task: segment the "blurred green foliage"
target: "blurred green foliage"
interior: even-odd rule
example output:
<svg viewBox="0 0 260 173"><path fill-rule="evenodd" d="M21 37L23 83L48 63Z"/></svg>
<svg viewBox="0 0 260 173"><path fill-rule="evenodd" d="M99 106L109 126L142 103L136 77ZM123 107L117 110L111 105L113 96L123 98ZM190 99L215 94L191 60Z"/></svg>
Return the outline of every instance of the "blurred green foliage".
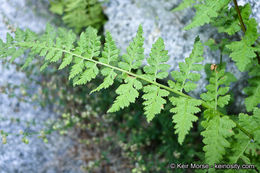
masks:
<svg viewBox="0 0 260 173"><path fill-rule="evenodd" d="M101 4L97 1L99 0L49 0L50 4L50 11L58 15L62 16L62 19L67 26L74 29L76 33L80 33L80 31L88 26L91 26L98 29L102 28L102 27L106 20L106 18L102 10L103 10Z"/></svg>

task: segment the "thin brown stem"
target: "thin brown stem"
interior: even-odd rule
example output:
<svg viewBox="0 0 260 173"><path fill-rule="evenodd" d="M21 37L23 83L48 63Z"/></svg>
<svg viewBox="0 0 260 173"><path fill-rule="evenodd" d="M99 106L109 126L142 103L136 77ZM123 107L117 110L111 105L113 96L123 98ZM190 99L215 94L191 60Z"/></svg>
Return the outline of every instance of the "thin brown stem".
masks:
<svg viewBox="0 0 260 173"><path fill-rule="evenodd" d="M246 26L245 25L242 17L241 14L237 1L238 0L233 0L235 7L235 8L237 12L241 28L245 35L246 31ZM259 65L260 63L260 57L258 52L255 52L257 56L258 62ZM255 47L255 45L252 46Z"/></svg>
<svg viewBox="0 0 260 173"><path fill-rule="evenodd" d="M246 30L246 28L244 22L243 21L243 17L242 19L241 13L239 9L239 7L237 1L238 0L233 0L235 7L235 8L237 12L240 24L241 28L245 34Z"/></svg>

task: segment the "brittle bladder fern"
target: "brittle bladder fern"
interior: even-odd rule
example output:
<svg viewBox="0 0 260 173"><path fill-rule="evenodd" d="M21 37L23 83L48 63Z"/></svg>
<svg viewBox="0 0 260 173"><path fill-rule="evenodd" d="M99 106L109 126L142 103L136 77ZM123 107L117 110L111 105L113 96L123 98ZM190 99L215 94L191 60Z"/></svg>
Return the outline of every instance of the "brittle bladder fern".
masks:
<svg viewBox="0 0 260 173"><path fill-rule="evenodd" d="M251 122L242 117L249 116L242 114L240 117L242 123L237 123L228 116L220 112L218 108L223 107L228 104L230 97L227 93L230 88L222 86L226 84L226 78L224 69L217 67L213 69L209 84L206 88L209 92L201 94L201 99L195 99L183 93L192 91L196 89L196 82L201 78L199 73L204 67L200 64L203 60L203 45L198 37L195 40L193 50L189 57L179 64L180 71L175 71L170 74L176 81L168 80L169 86L164 85L157 82L158 79L167 79L170 66L166 63L169 58L168 53L165 49L163 38L160 38L153 44L150 55L147 59L148 65L144 65L144 71L141 75L133 72L140 68L145 57L143 45L144 40L142 26L139 26L137 34L127 49L127 53L120 58L118 49L109 32L106 33L105 43L103 51L101 47L100 36L97 35L97 30L89 26L85 32L81 33L78 40L74 33L61 28L56 30L47 24L45 34L39 36L28 30L24 31L17 29L13 38L9 33L5 43L0 39L0 57L5 58L11 56L12 61L21 56L30 49L29 56L25 61L24 68L29 65L33 58L40 56L45 57L41 70L44 70L50 64L55 62L60 63L59 70L68 66L70 69L69 77L73 82L74 85L84 85L97 77L100 72L104 78L104 82L91 92L99 91L107 88L113 84L115 79L120 79L122 84L116 89L117 97L108 112L115 112L134 103L142 92L144 110L148 123L163 110L168 98L172 104L173 121L176 135L178 133L178 142L182 144L193 125L198 119L197 113L201 112L201 106L205 108L204 113L204 119L202 123L204 129L201 134L204 138L206 162L210 164L221 162L227 148L230 147L229 139L234 133L234 127L238 127L239 131L237 139L241 140L245 143L252 140L258 145L260 140L259 129L252 128L246 129ZM255 122L259 127L259 109L254 107L254 116ZM253 153L257 152L257 147L252 147Z"/></svg>

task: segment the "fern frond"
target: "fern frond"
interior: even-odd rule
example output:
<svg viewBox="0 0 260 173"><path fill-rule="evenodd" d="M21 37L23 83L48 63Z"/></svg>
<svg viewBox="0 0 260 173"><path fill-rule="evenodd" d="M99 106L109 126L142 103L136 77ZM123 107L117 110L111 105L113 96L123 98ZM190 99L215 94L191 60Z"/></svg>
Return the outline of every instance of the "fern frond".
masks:
<svg viewBox="0 0 260 173"><path fill-rule="evenodd" d="M109 112L115 112L122 108L126 107L130 105L130 103L134 103L136 98L139 96L138 90L142 88L142 84L139 80L124 73L123 76L125 83L120 85L116 92L118 95L112 106L108 111ZM142 64L142 62L144 58L144 50L143 46L144 40L143 35L142 37L143 31L141 24L138 29L136 37L133 40L129 45L127 49L127 53L123 55L122 59L123 58L124 62L120 62L118 63L119 67L123 69L124 71L131 72L132 69L138 69Z"/></svg>
<svg viewBox="0 0 260 173"><path fill-rule="evenodd" d="M227 77L225 74L224 68L219 71L218 70L217 72L218 68L217 66L215 70L212 74L212 77L210 77L210 84L207 85L206 88L209 91L206 93L202 93L200 96L203 100L209 104L210 106L216 110L217 110L218 106L222 108L223 107L228 104L228 103L230 99L230 95L224 95L229 91L229 87L221 87L222 84L226 85L228 81L227 82Z"/></svg>
<svg viewBox="0 0 260 173"><path fill-rule="evenodd" d="M159 38L153 45L151 51L150 56L147 60L147 61L149 65L144 67L145 76L150 79L154 81L156 81L156 79L163 79L167 77L168 75L168 71L170 67L168 64L164 64L169 60L168 52L165 48L163 39ZM169 92L154 85L148 85L143 88L144 93L145 93L142 98L146 101L143 102L146 118L147 116L147 121L150 122L155 116L155 115L160 113L163 108L166 101L163 97L169 96Z"/></svg>
<svg viewBox="0 0 260 173"><path fill-rule="evenodd" d="M247 111L249 111L249 112L253 110L253 108L260 104L260 78L258 78L258 81L248 79L251 84L250 84L251 86L245 88L244 91L247 95L250 95L246 98L245 99L245 103Z"/></svg>
<svg viewBox="0 0 260 173"><path fill-rule="evenodd" d="M80 54L88 59L92 59L95 57L99 56L100 52L101 43L100 42L100 36L97 36L97 30L91 27L86 28L86 32L81 34L80 37L80 39L78 43L78 48L77 46L76 52ZM80 67L77 69L74 68L74 70L79 70L75 73L74 71L73 75L70 75L70 79L74 78L76 75L82 72L83 69L84 71L79 78L79 79L72 83L75 85L78 85L85 84L96 77L99 71L98 67L97 69L97 64L92 62L85 62L84 64L82 60L77 63L83 63L83 67L82 69L82 65L76 65ZM85 67L85 71L84 69Z"/></svg>
<svg viewBox="0 0 260 173"><path fill-rule="evenodd" d="M260 103L260 70L260 65L258 64L254 66L253 67L249 74L250 78L248 80L249 86L244 89L244 91L248 96L249 97L245 98L245 105L248 112L252 111L254 107L257 107Z"/></svg>
<svg viewBox="0 0 260 173"><path fill-rule="evenodd" d="M58 37L61 41L61 45L60 48L64 48L65 50L69 51L73 49L74 49L75 45L74 47L74 43L76 40L76 34L71 30L69 30L69 31L63 28L58 28L58 33L57 31Z"/></svg>
<svg viewBox="0 0 260 173"><path fill-rule="evenodd" d="M202 121L202 126L206 129L200 134L204 137L203 142L205 145L203 148L204 152L205 150L206 163L212 165L216 163L219 163L223 157L225 153L225 148L226 148L230 147L230 143L226 139L234 134L232 130L232 128L236 126L235 123L226 116L222 117L218 116L214 116L214 117L207 122L208 121Z"/></svg>
<svg viewBox="0 0 260 173"><path fill-rule="evenodd" d="M225 153L225 148L229 147L230 143L225 138L229 137L234 134L232 128L236 126L236 124L226 116L220 117L220 113L217 113L218 107L223 107L228 104L230 99L230 95L225 95L229 91L229 87L224 87L221 85L226 85L230 82L225 74L224 68L222 69L214 64L213 66L211 76L209 80L210 83L206 86L207 93L201 94L201 98L208 104L212 107L207 109L204 111L204 116L206 120L202 122L202 126L206 129L200 134L204 137L203 142L205 145L203 149L205 153L207 163L210 164L218 163L222 158Z"/></svg>
<svg viewBox="0 0 260 173"><path fill-rule="evenodd" d="M165 97L169 95L169 92L154 85L148 85L143 88L144 93L145 93L142 98L146 101L143 102L145 112L147 119L148 123L149 122L154 118L156 114L159 114L164 107L164 105L166 102L166 100L162 97Z"/></svg>
<svg viewBox="0 0 260 173"><path fill-rule="evenodd" d="M226 46L226 47L232 51L232 52L230 55L231 58L235 61L237 66L240 71L245 71L246 68L252 61L256 56L255 50L256 52L258 49L254 47L253 46L259 35L258 36L257 29L257 21L256 23L255 19L250 19L248 22L247 29L245 35L242 39L241 41L236 41Z"/></svg>
<svg viewBox="0 0 260 173"><path fill-rule="evenodd" d="M202 57L203 53L203 47L200 41L199 37L195 38L194 47L192 52L188 58L185 58L185 62L179 63L180 71L175 71L171 72L172 77L177 81L175 82L169 80L168 83L171 88L175 88L181 92L183 91L183 89L187 92L191 91L197 88L195 82L200 79L200 74L192 72L190 71L199 71L203 69L203 64L196 64L200 62L205 58ZM192 122L199 120L194 114L200 112L200 110L198 107L201 103L201 101L182 97L171 97L170 100L173 106L176 106L170 110L174 113L173 117L173 121L175 124L174 128L176 129L175 133L178 134L178 143L182 144L186 135L187 135L189 131L192 126Z"/></svg>
<svg viewBox="0 0 260 173"><path fill-rule="evenodd" d="M178 141L181 145L182 144L191 127L192 127L192 122L194 122L198 120L198 117L193 114L195 114L201 111L200 108L197 107L202 104L200 100L184 98L185 97L171 97L170 100L172 104L173 105L177 107L172 108L170 111L175 114L173 117L173 121L176 125L173 127L176 129L175 134L178 134Z"/></svg>
<svg viewBox="0 0 260 173"><path fill-rule="evenodd" d="M97 35L97 30L91 27L88 27L85 32L82 32L80 36L80 40L78 42L78 46L76 50L77 53L81 53L81 55L89 59L91 59L94 57L95 57L99 56L100 52L101 43L100 42L100 36Z"/></svg>
<svg viewBox="0 0 260 173"><path fill-rule="evenodd" d="M73 85L81 85L85 84L90 81L96 77L99 71L99 70L96 65L96 63L90 62L86 62L84 63L85 65L86 70L82 73L80 77L77 81L73 82Z"/></svg>
<svg viewBox="0 0 260 173"><path fill-rule="evenodd" d="M196 14L191 23L184 28L186 30L192 29L192 28L204 25L210 23L210 22L212 18L216 18L219 14L219 10L220 11L229 4L230 0L214 0L216 1L209 0L205 0L207 1L203 1L199 4L195 5L196 10Z"/></svg>
<svg viewBox="0 0 260 173"><path fill-rule="evenodd" d="M102 89L105 89L112 85L113 85L115 79L117 75L117 73L115 73L113 69L105 68L102 71L101 69L101 74L104 76L106 76L102 84L101 84L95 89L90 92L90 94L94 92L99 91Z"/></svg>
<svg viewBox="0 0 260 173"><path fill-rule="evenodd" d="M168 71L171 65L165 64L169 59L168 52L165 48L164 42L162 38L158 38L156 42L153 45L151 51L150 56L147 60L149 66L145 66L144 69L144 70L147 76L151 77L152 80L156 81L156 79L163 79L167 77L168 75Z"/></svg>
<svg viewBox="0 0 260 173"><path fill-rule="evenodd" d="M69 76L69 80L73 79L75 76L81 73L82 73L84 66L84 60L83 60L79 58L75 58L74 60L74 64L71 69L70 72Z"/></svg>
<svg viewBox="0 0 260 173"><path fill-rule="evenodd" d="M237 141L233 147L232 146L232 151L234 152L233 156L230 157L230 161L233 163L237 163L238 159L242 159L243 160L247 163L248 162L250 162L249 159L246 154L251 154L252 156L256 156L258 155L257 151L259 150L260 146L260 109L258 108L254 108L253 115L254 116L248 116L247 114L241 113L239 115L239 125L248 130L254 136L254 140L252 142L250 138L243 133L244 132L239 131L239 133L235 135L236 141Z"/></svg>
<svg viewBox="0 0 260 173"><path fill-rule="evenodd" d="M112 38L111 34L108 32L107 31L105 41L106 41L104 49L102 53L102 57L98 60L101 62L107 64L112 64L114 65L119 60L118 55L119 57L119 50L118 50L114 41ZM97 87L97 88L90 92L100 91L101 89L105 89L112 85L117 74L113 71L115 70L107 67L105 67L101 70L101 74L104 76L105 76L104 82Z"/></svg>
<svg viewBox="0 0 260 173"><path fill-rule="evenodd" d="M241 30L241 27L239 25L239 21L240 20L236 19L237 14L235 10L236 9L225 7L222 11L221 9L219 16L215 19L217 20L212 21L211 24L216 27L217 27L219 33L227 33L228 35L232 35Z"/></svg>
<svg viewBox="0 0 260 173"><path fill-rule="evenodd" d="M35 55L35 51L34 51L34 54L33 51L34 50L37 50L39 53L39 49L38 45L31 43L27 43L23 42L24 40L28 41L35 40L37 37L38 36L34 33L28 30L25 31L25 32L19 29L16 30L14 39L9 33L7 33L6 38L6 43L2 42L2 39L1 42L1 53L2 51L1 57L6 57L11 56L11 60L10 61L12 62L17 58L21 56L25 50L29 48L33 48L33 49L29 55L28 59L32 59L33 55ZM20 44L18 45L15 43L19 42ZM38 41L37 43L39 43Z"/></svg>
<svg viewBox="0 0 260 173"><path fill-rule="evenodd" d="M115 112L121 109L122 108L128 107L131 104L129 103L134 103L136 99L139 95L139 94L138 90L142 88L142 83L138 80L135 78L128 76L125 80L125 84L121 84L116 91L116 92L119 96L118 95L112 106L108 111L109 112Z"/></svg>
<svg viewBox="0 0 260 173"><path fill-rule="evenodd" d="M99 61L107 64L116 63L119 59L119 52L118 48L117 48L114 40L113 40L111 35L110 32L106 32L105 44L104 49L102 53L102 56Z"/></svg>
<svg viewBox="0 0 260 173"><path fill-rule="evenodd" d="M42 65L41 70L45 69L50 63L56 62L62 59L63 57L63 50L70 51L74 48L74 43L76 40L76 36L72 31L68 31L62 28L61 28L56 32L54 28L48 24L46 26L46 30L43 36L42 36L38 38L33 35L35 34L27 30L25 33L25 38L24 42L20 40L19 44L21 47L30 48L31 48L31 52L30 53L32 56L35 55L45 56L45 62L43 66ZM60 69L61 69L65 67L70 64L72 60L72 56L70 55L65 55L64 62L60 65ZM26 67L27 63L31 61L33 59L30 57L24 67Z"/></svg>
<svg viewBox="0 0 260 173"><path fill-rule="evenodd" d="M119 67L120 67L125 70L130 72L133 69L138 69L142 64L142 62L144 58L144 52L143 43L144 45L143 30L141 24L138 29L136 37L133 40L129 45L127 49L127 53L122 56L124 57L122 57L124 61L119 63Z"/></svg>
<svg viewBox="0 0 260 173"><path fill-rule="evenodd" d="M73 59L73 55L69 54L65 54L64 58L61 64L58 69L60 70L64 68L70 64L71 64L71 63Z"/></svg>
<svg viewBox="0 0 260 173"><path fill-rule="evenodd" d="M33 60L34 58L34 54L31 52L29 52L29 53L25 61L25 62L21 68L23 70L28 67Z"/></svg>
<svg viewBox="0 0 260 173"><path fill-rule="evenodd" d="M198 36L195 40L194 45L192 52L188 58L185 58L185 62L183 62L179 63L180 71L175 71L171 72L172 77L177 81L174 84L171 80L168 82L171 87L176 89L182 92L183 88L186 92L189 92L195 89L196 89L196 85L194 82L198 81L200 78L200 74L198 73L190 72L193 71L200 71L203 69L203 65L201 64L197 64L195 63L199 63L205 59L201 56L203 56L203 46Z"/></svg>
<svg viewBox="0 0 260 173"><path fill-rule="evenodd" d="M240 137L236 137L238 141L238 142L231 146L232 147L232 151L234 152L229 158L230 162L233 163L238 163L239 159L243 160L244 163L249 164L251 163L249 158L244 153L246 149L247 151L247 149L251 142L250 141L247 137L242 138Z"/></svg>
<svg viewBox="0 0 260 173"><path fill-rule="evenodd" d="M226 33L230 35L234 35L237 32L241 30L241 28L237 13L235 9L234 8L230 8L226 7L222 10L221 10L219 15L216 19L211 22L212 25L217 27L219 33ZM250 4L247 4L239 7L240 9L242 19L247 23L248 20L251 13L252 13Z"/></svg>

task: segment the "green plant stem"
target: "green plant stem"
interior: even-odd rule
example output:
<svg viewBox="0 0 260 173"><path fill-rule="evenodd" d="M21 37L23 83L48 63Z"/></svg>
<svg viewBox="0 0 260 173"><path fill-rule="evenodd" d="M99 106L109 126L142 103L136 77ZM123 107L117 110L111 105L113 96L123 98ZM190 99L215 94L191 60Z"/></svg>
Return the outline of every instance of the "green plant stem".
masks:
<svg viewBox="0 0 260 173"><path fill-rule="evenodd" d="M100 62L96 60L88 58L82 56L71 52L60 48L51 47L53 48L50 48L59 51L61 51L65 53L69 54L94 63L97 64L113 69L120 72L125 73L129 75L147 82L155 85L159 87L167 90L180 96L190 99L194 99L194 98L181 92L169 87L156 82L157 81L150 80L142 76L122 69L105 63ZM245 129L235 122L237 127L251 139L253 139L254 141L253 135L248 132ZM206 108L209 109L214 109L212 106L205 102L206 101L201 100L202 104L201 105ZM20 43L17 43L16 47L22 47L27 44L24 42ZM218 111L216 112L221 116L225 116L224 114ZM51 49L48 47L42 46L42 48L47 49Z"/></svg>
<svg viewBox="0 0 260 173"><path fill-rule="evenodd" d="M246 27L244 23L243 19L241 15L241 13L239 9L239 7L237 1L238 0L233 0L235 7L235 8L237 12L241 28L245 35L246 31ZM260 57L258 53L259 52L255 52L257 56L258 62L259 65L260 63ZM257 40L256 42L259 44L259 43ZM255 47L255 45L252 46Z"/></svg>

